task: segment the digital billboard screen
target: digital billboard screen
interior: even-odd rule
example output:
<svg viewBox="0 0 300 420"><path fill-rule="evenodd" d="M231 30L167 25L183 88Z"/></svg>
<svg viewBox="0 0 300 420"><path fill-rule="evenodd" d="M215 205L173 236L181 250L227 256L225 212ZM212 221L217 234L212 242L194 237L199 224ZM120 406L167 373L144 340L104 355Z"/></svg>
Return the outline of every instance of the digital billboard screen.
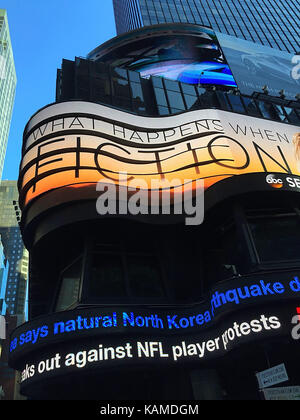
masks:
<svg viewBox="0 0 300 420"><path fill-rule="evenodd" d="M142 78L148 78L152 76L160 76L168 79L175 80L190 84L213 85L236 87L236 83L218 42L215 32L211 29L193 25L193 29L180 27L180 31L175 24L175 29L171 31L164 31L162 27L159 32L157 29L135 31L130 35L116 37L110 48L99 47L96 54L91 53L88 58L95 59L109 64L115 67L126 68L140 73Z"/></svg>
<svg viewBox="0 0 300 420"><path fill-rule="evenodd" d="M282 51L240 39L220 33L216 33L223 52L231 69L240 91L244 94L251 95L255 92L262 92L262 87L267 86L269 95L278 96L282 88L287 99L295 100L296 95L300 93L300 80L295 73L294 69L295 65L293 61L294 54Z"/></svg>
<svg viewBox="0 0 300 420"><path fill-rule="evenodd" d="M298 127L287 124L211 109L205 109L163 118L150 118L133 115L98 104L80 101L71 101L51 105L37 112L27 125L24 134L23 153L19 176L20 202L22 209L30 202L58 188L63 191L61 200L71 200L66 192L68 190L73 198L76 191L83 197L83 191L90 185L96 194L96 185L99 181L115 183L127 187L131 184L131 180L143 183L146 190L151 191L154 181L162 182L165 187L176 179L176 185L184 185L192 189L194 181L203 180L205 191L222 180L239 175L260 173L264 175L278 173L300 175ZM266 187L274 186L279 187L279 183L273 183L274 175L270 182L262 181ZM286 181L280 176L280 186ZM55 205L60 204L57 198Z"/></svg>

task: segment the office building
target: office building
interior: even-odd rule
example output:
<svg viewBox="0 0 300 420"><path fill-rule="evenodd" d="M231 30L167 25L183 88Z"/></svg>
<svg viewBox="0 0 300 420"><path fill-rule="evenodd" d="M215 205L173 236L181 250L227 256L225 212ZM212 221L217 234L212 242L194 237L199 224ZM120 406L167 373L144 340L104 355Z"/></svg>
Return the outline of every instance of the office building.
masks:
<svg viewBox="0 0 300 420"><path fill-rule="evenodd" d="M0 180L1 180L5 157L11 121L15 96L16 84L16 74L13 55L12 47L9 30L7 15L6 11L0 8Z"/></svg>
<svg viewBox="0 0 300 420"><path fill-rule="evenodd" d="M24 318L23 320L18 319L18 316L12 316L8 313L6 313L5 318L6 335L6 339L1 342L0 339L0 400L14 400L25 399L18 393L18 384L19 374L13 369L8 366L8 361L10 349L9 340L10 335L20 322L24 322Z"/></svg>
<svg viewBox="0 0 300 420"><path fill-rule="evenodd" d="M0 231L3 243L5 255L9 263L8 279L5 294L5 298L8 310L11 315L24 315L25 311L27 282L28 278L28 253L24 246L17 218L20 218L20 212L18 206L18 190L16 181L1 181L0 186Z"/></svg>
<svg viewBox="0 0 300 420"><path fill-rule="evenodd" d="M0 255L0 314L4 315L6 340L2 342L2 350L0 356L0 386L3 400L22 399L18 391L18 373L8 366L9 348L9 335L17 326L24 323L26 316L26 293L28 277L28 253L24 246L18 222L19 215L17 202L18 196L17 181L0 181L0 235L2 243ZM1 270L1 262L4 263Z"/></svg>
<svg viewBox="0 0 300 420"><path fill-rule="evenodd" d="M9 270L9 264L4 252L4 248L1 241L1 234L0 237L0 313L1 317L0 322L0 399L5 400L10 400L20 397L15 391L15 387L17 387L16 379L18 374L8 366L9 344L9 335L18 324L18 316L11 316L7 310L7 306L5 297L6 293ZM20 320L20 323L24 322L24 318Z"/></svg>
<svg viewBox="0 0 300 420"><path fill-rule="evenodd" d="M238 59L244 54L238 40L233 54L229 47L223 52L223 38L207 27L186 23L169 23L144 27L118 36L97 47L84 58L64 60L57 74L56 101L36 112L25 127L19 178L19 201L22 214L20 225L23 239L30 256L29 321L15 329L11 335L9 365L20 372L20 392L30 399L107 400L246 400L269 399L271 390L265 391L259 374L270 367L278 367L290 391L289 398L297 398L300 370L298 361L300 273L300 228L299 103L297 99L298 85L288 70L283 71L285 93L281 92L283 84L269 69L268 80L254 67L253 85L245 79L250 70L250 59ZM277 61L285 62L287 52L276 50ZM268 48L252 43L248 48Z"/></svg>
<svg viewBox="0 0 300 420"><path fill-rule="evenodd" d="M209 27L219 32L280 50L295 53L299 52L299 33L298 29L300 25L299 15L300 11L299 4L296 0L219 0L113 0L116 22L117 33L119 34L145 26L175 22L196 24Z"/></svg>
<svg viewBox="0 0 300 420"><path fill-rule="evenodd" d="M6 311L5 294L7 285L8 275L8 262L6 258L5 257L3 245L1 239L1 234L0 237L0 315L5 315Z"/></svg>

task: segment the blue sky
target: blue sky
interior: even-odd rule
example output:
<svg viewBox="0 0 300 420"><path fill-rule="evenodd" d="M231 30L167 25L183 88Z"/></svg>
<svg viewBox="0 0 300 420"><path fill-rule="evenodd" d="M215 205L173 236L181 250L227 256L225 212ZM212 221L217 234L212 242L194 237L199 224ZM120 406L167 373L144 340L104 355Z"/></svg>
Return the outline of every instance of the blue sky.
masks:
<svg viewBox="0 0 300 420"><path fill-rule="evenodd" d="M19 166L23 131L28 120L38 109L50 103L55 101L56 73L61 64L63 58L74 60L75 56L85 56L96 47L116 35L113 12L112 0L0 0L0 8L7 10L18 82L15 102L7 151L2 179L17 179Z"/></svg>

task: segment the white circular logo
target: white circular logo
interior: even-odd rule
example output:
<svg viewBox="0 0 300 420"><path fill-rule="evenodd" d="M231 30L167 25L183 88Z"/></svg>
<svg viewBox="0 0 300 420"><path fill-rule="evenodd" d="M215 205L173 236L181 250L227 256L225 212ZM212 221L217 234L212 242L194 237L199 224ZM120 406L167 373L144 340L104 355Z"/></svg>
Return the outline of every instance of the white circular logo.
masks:
<svg viewBox="0 0 300 420"><path fill-rule="evenodd" d="M282 188L283 184L283 183L282 179L278 178L276 178L274 174L268 174L266 178L266 182L272 186L274 188Z"/></svg>

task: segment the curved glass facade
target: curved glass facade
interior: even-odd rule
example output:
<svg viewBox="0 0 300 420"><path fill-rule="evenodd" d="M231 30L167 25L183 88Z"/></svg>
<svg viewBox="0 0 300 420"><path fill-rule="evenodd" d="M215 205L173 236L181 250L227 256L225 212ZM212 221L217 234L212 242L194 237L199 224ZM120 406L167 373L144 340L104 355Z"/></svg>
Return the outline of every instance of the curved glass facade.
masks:
<svg viewBox="0 0 300 420"><path fill-rule="evenodd" d="M171 80L158 76L152 76L148 79L142 78L141 73L123 68L115 68L105 63L77 58L74 62L64 60L58 73L57 86L57 101L64 101L72 99L77 99L106 104L140 115L157 116L166 116L184 112L189 110L204 109L208 106L218 109L297 125L300 121L300 104L296 101L290 101L261 94L256 97L237 94L232 88L223 86L216 88L203 85L192 85L176 80ZM84 82L89 78L89 83Z"/></svg>

